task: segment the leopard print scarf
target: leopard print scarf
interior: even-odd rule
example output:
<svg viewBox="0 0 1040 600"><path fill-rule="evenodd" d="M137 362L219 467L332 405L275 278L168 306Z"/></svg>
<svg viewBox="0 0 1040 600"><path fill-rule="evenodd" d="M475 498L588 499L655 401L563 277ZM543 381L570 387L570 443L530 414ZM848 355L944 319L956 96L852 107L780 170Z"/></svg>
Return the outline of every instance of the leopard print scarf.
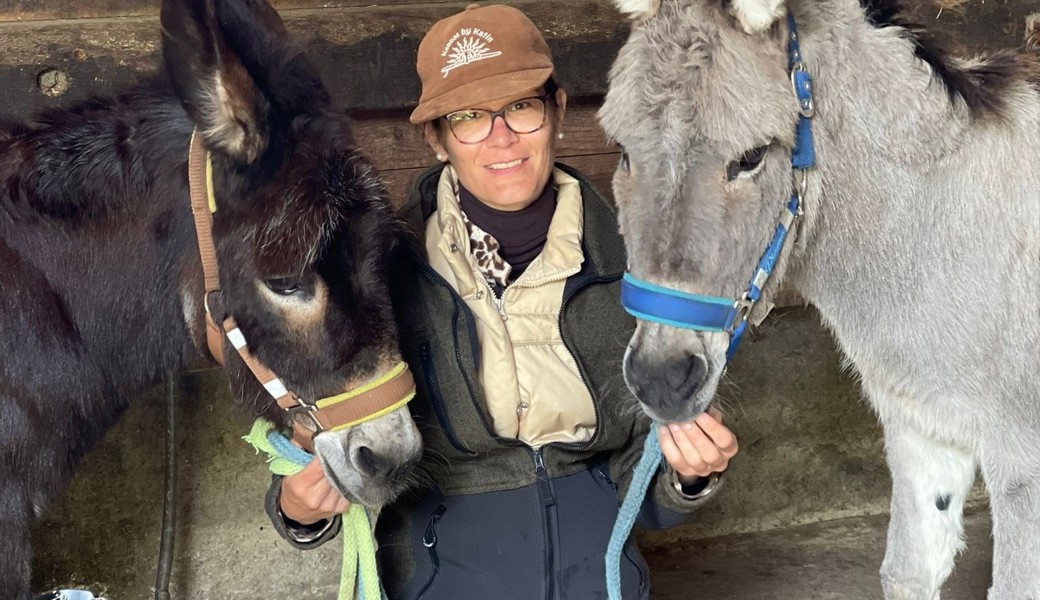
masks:
<svg viewBox="0 0 1040 600"><path fill-rule="evenodd" d="M459 196L459 189L457 183L454 188L456 201L469 235L471 251L479 270L493 290L507 287L513 267L500 256L500 244L492 235L484 231L470 220L463 209Z"/></svg>

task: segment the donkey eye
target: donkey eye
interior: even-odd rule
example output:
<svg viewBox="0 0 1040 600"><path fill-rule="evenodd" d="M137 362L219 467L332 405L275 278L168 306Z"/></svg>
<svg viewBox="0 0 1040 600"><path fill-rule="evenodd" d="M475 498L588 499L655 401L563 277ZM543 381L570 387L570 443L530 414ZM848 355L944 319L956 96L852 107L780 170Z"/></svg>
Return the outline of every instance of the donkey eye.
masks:
<svg viewBox="0 0 1040 600"><path fill-rule="evenodd" d="M301 291L299 278L295 277L291 278L273 278L264 280L264 284L272 291L277 294L285 296L289 296L297 293Z"/></svg>
<svg viewBox="0 0 1040 600"><path fill-rule="evenodd" d="M726 166L726 175L728 181L732 181L738 177L741 173L749 173L757 169L763 160L769 146L766 145L755 148L744 153L738 160L732 161Z"/></svg>

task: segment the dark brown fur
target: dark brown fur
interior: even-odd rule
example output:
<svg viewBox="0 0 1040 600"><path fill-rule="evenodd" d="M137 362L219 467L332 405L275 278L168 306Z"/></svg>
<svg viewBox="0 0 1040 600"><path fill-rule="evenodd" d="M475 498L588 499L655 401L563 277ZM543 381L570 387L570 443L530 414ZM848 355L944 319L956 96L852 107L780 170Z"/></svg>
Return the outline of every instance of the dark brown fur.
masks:
<svg viewBox="0 0 1040 600"><path fill-rule="evenodd" d="M79 461L134 398L166 374L203 358L200 266L187 193L186 160L191 130L198 124L213 155L217 211L214 228L226 309L235 316L256 355L303 397L313 399L341 391L346 382L369 374L398 350L388 291L389 255L402 229L371 168L355 148L347 120L332 110L327 94L306 58L287 41L279 17L263 0L171 0L163 4L164 56L172 85L158 79L118 97L90 99L72 108L44 111L29 123L0 122L0 402L0 588L5 598L30 598L30 523L63 489ZM286 277L298 280L301 302L320 285L329 291L316 319L293 319L264 289L265 281ZM285 419L235 354L226 368L237 401L275 420Z"/></svg>

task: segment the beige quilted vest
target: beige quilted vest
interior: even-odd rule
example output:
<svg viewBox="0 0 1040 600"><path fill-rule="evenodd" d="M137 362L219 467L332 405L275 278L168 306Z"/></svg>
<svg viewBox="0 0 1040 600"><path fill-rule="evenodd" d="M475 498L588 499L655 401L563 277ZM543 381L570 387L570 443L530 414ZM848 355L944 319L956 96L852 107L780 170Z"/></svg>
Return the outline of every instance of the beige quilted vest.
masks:
<svg viewBox="0 0 1040 600"><path fill-rule="evenodd" d="M470 242L458 203L455 171L449 166L442 173L438 188L437 210L426 222L426 247L431 265L460 295L473 313L481 347L480 378L487 404L486 408L496 433L501 436L518 439L536 447L551 442L582 442L591 439L596 427L594 406L589 391L581 377L574 359L562 342L558 321L566 279L579 271L584 258L581 247L583 210L578 181L559 170L552 172L557 191L557 205L543 250L520 276L497 298L482 276L470 251Z"/></svg>

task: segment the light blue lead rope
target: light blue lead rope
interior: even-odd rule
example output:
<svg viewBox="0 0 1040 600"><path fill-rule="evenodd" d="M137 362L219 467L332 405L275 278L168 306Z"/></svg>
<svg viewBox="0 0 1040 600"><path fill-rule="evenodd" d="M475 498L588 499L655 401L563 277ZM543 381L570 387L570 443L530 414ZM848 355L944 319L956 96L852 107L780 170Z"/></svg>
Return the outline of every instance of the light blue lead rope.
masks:
<svg viewBox="0 0 1040 600"><path fill-rule="evenodd" d="M268 441L281 457L300 466L305 466L314 458L309 453L291 443L286 436L272 429L267 435Z"/></svg>
<svg viewBox="0 0 1040 600"><path fill-rule="evenodd" d="M662 459L662 454L659 443L657 424L653 423L645 441L642 456L635 470L627 493L619 510L619 514L613 528L606 555L606 575L609 600L621 600L620 562L624 546L642 506L649 485L657 471Z"/></svg>

